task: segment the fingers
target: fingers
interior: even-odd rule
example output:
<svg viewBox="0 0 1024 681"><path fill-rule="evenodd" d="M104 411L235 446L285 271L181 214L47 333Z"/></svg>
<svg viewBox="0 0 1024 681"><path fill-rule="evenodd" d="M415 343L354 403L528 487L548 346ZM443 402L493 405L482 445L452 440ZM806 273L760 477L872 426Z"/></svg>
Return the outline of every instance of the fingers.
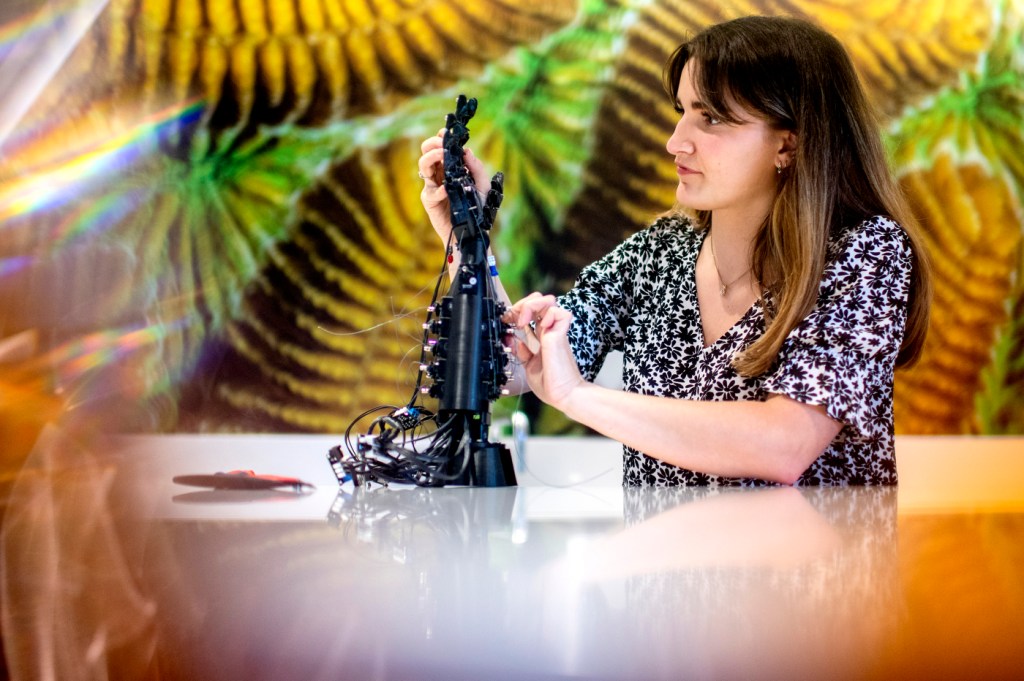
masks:
<svg viewBox="0 0 1024 681"><path fill-rule="evenodd" d="M436 185L441 183L444 159L443 139L446 130L442 127L436 135L428 138L421 143L421 155L418 172L420 178L430 185ZM487 173L485 164L468 147L464 149L464 162L471 175L478 190L483 193L489 191L491 184L490 178Z"/></svg>
<svg viewBox="0 0 1024 681"><path fill-rule="evenodd" d="M445 131L444 127L439 130L438 134L428 138L421 143L421 152L425 153L432 149L441 148L443 144L443 138Z"/></svg>
<svg viewBox="0 0 1024 681"><path fill-rule="evenodd" d="M548 332L558 330L567 331L572 319L572 313L556 305L546 309L541 319L534 326L534 332L541 337Z"/></svg>
<svg viewBox="0 0 1024 681"><path fill-rule="evenodd" d="M444 156L443 141L445 129L441 128L437 135L428 138L421 143L421 156L418 162L418 175L426 184L428 189L442 185Z"/></svg>
<svg viewBox="0 0 1024 681"><path fill-rule="evenodd" d="M540 342L535 330L538 303L543 297L540 293L534 292L513 305L503 316L503 320L513 327L512 334L515 338L514 348L517 358L522 362L527 362L540 351Z"/></svg>
<svg viewBox="0 0 1024 681"><path fill-rule="evenodd" d="M523 329L516 329L512 332L512 336L516 341L511 345L515 351L518 358L522 361L529 361L530 358L540 352L541 346L540 340L533 328L530 325ZM527 352L523 352L524 347Z"/></svg>
<svg viewBox="0 0 1024 681"><path fill-rule="evenodd" d="M514 304L505 316L505 321L514 327L514 335L520 341L517 345L516 353L520 360L527 361L540 351L543 338L546 333L553 330L566 333L573 317L570 312L559 307L555 297L534 292Z"/></svg>
<svg viewBox="0 0 1024 681"><path fill-rule="evenodd" d="M516 341L513 348L516 356L519 362L524 365L530 362L539 352L541 348L539 340L535 335L526 336L526 332L518 329L515 333Z"/></svg>
<svg viewBox="0 0 1024 681"><path fill-rule="evenodd" d="M557 301L553 295L543 295L537 292L533 292L513 305L510 311L511 322L518 328L523 328L527 325L540 322L549 308L557 307Z"/></svg>
<svg viewBox="0 0 1024 681"><path fill-rule="evenodd" d="M432 226L445 244L449 243L451 236L451 227L447 192L445 188L445 160L444 139L447 129L441 128L436 135L426 139L421 144L421 155L418 161L417 173L423 184L420 196L421 202L426 210ZM487 177L484 164L469 150L465 149L464 160L476 186L482 194L490 190L490 181Z"/></svg>
<svg viewBox="0 0 1024 681"><path fill-rule="evenodd" d="M428 148L428 140L422 144L423 152L418 162L418 174L428 188L433 188L440 185L443 174L444 150L439 146L432 148Z"/></svg>

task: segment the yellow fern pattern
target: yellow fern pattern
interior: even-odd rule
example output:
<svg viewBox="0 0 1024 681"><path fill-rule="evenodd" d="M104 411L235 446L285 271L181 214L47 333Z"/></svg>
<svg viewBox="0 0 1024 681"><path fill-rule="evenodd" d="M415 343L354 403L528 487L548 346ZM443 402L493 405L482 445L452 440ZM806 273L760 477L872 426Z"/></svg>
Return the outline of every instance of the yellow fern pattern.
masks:
<svg viewBox="0 0 1024 681"><path fill-rule="evenodd" d="M1022 228L1024 78L1018 54L1024 22L1013 0L518 0L111 0L4 144L0 176L0 274L22 262L92 239L125 245L135 256L135 282L155 302L145 310L150 397L164 412L155 421L161 429L338 431L370 405L406 402L415 379L423 313L440 266L436 241L419 208L415 164L420 139L438 128L456 90L486 94L472 132L481 156L500 158L510 176L495 241L523 285L561 289L583 267L672 204L676 180L663 145L676 120L661 88L661 68L668 53L688 35L712 23L752 13L802 16L830 30L846 45L888 132L895 168L923 225L938 276L931 334L921 364L897 378L897 427L902 433L973 432L992 427L979 406L1006 414L1024 392ZM0 318L5 334L20 330L18 318ZM126 289L111 298L135 305L139 296Z"/></svg>
<svg viewBox="0 0 1024 681"><path fill-rule="evenodd" d="M257 430L304 430L336 432L344 429L354 414L378 403L401 405L411 398L420 359L422 325L431 296L431 285L440 275L434 231L423 221L417 195L404 189L419 152L418 140L406 140L378 150L365 150L330 168L298 200L294 228L287 239L272 250L270 261L249 289L239 317L227 325L221 370L198 379L214 398L195 411L198 420L191 426L198 429L217 428L227 413L252 415L245 420L234 417L235 427Z"/></svg>
<svg viewBox="0 0 1024 681"><path fill-rule="evenodd" d="M205 102L199 129L239 131L257 125L288 125L316 126L361 115L386 113L407 98L449 85L458 78L473 75L514 46L533 41L570 21L576 13L576 0L514 3L492 0L464 3L438 0L112 0L95 28L79 46L34 115L47 121L55 104L81 109L83 114L114 99L123 118L144 116L185 101Z"/></svg>
<svg viewBox="0 0 1024 681"><path fill-rule="evenodd" d="M900 376L893 406L901 432L922 434L976 432L973 403L998 330L1007 322L1006 301L1011 291L1021 244L1020 221L1007 186L976 164L956 164L950 156L944 154L928 170L907 173L901 181L923 224L934 271L933 317L923 357L917 365Z"/></svg>

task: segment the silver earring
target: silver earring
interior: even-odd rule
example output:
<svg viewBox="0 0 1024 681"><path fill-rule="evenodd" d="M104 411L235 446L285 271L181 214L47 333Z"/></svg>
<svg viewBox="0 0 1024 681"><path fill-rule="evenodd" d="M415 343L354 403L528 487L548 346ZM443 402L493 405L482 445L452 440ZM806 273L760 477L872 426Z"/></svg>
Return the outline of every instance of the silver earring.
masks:
<svg viewBox="0 0 1024 681"><path fill-rule="evenodd" d="M776 162L776 171L777 175L781 175L782 171L782 168L781 163Z"/></svg>

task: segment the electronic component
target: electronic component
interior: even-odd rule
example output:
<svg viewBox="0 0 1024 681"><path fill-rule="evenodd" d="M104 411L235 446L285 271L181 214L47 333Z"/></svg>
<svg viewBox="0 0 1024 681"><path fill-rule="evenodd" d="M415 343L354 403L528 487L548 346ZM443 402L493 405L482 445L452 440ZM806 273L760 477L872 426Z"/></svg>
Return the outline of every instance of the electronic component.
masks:
<svg viewBox="0 0 1024 681"><path fill-rule="evenodd" d="M440 277L423 327L424 333L417 385L410 403L401 407L378 407L363 414L346 430L344 446L333 447L327 456L340 483L351 479L354 484L399 482L425 486L462 485L494 487L516 485L510 450L502 444L489 442L490 403L500 397L511 373L509 352L503 341L511 328L501 320L507 308L498 300L494 284L496 264L488 260L489 232L503 198L503 174L493 175L488 193L480 193L464 161L464 147L469 138L468 122L476 112L477 100L458 95L455 112L446 116L444 138L444 184L449 199L452 230L461 258L447 295L439 303ZM353 425L379 410L388 412L374 419L366 433L352 440ZM416 403L423 393L438 399L439 407L437 416ZM424 375L432 382L422 386Z"/></svg>

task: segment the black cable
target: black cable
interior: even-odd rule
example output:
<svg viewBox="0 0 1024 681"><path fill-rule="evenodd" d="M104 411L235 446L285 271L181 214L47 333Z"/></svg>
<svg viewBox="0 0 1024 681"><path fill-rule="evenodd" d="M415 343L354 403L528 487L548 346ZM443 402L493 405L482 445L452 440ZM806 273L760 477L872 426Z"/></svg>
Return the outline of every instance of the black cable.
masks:
<svg viewBox="0 0 1024 681"><path fill-rule="evenodd" d="M366 411L346 429L344 445L347 456L341 454L341 445L331 448L328 457L339 483L351 481L358 486L367 483L387 484L392 483L437 486L457 479L464 474L469 462L468 438L463 424L463 434L457 450L462 453L459 471L453 474L444 472L450 466L451 434L456 425L454 416L426 435L421 432L425 423L437 420L431 412L421 412L415 421L397 422L397 426L390 423L395 421L392 415L397 411L388 406L380 406ZM375 412L389 410L388 415L373 420L364 435L360 435L353 442L352 429L365 417Z"/></svg>

